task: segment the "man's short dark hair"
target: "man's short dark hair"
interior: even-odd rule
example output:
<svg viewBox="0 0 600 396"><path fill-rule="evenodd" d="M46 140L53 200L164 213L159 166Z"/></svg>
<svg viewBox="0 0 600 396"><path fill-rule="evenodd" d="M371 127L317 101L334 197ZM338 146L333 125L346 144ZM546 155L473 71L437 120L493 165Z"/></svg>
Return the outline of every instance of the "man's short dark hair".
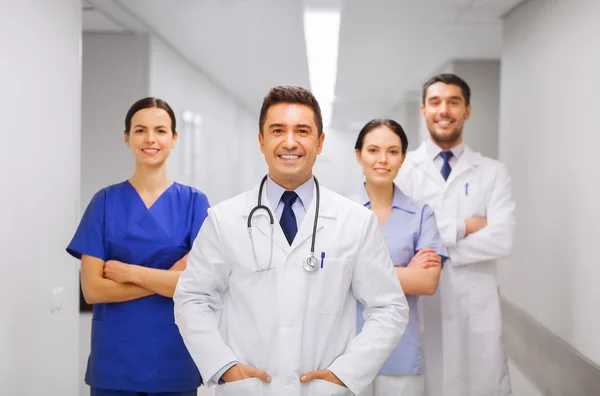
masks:
<svg viewBox="0 0 600 396"><path fill-rule="evenodd" d="M427 90L430 86L436 83L441 82L448 85L456 85L461 89L466 105L470 104L471 91L470 88L466 82L455 74L448 73L444 73L435 76L430 79L423 85L422 96L422 104L425 105Z"/></svg>
<svg viewBox="0 0 600 396"><path fill-rule="evenodd" d="M318 102L312 93L307 89L297 86L278 86L271 89L265 97L261 109L259 119L259 130L262 135L268 109L272 106L280 103L297 104L304 105L309 107L313 110L315 123L320 137L323 132L323 124L321 110Z"/></svg>

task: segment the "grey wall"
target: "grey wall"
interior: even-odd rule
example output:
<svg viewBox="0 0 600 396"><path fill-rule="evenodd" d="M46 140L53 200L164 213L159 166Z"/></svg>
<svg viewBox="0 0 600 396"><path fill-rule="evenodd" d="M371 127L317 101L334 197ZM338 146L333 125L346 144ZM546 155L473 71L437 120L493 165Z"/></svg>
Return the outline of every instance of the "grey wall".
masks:
<svg viewBox="0 0 600 396"><path fill-rule="evenodd" d="M596 249L600 232L600 208L597 203L600 192L597 151L600 146L600 129L595 121L600 85L597 75L600 68L600 29L598 22L600 2L583 0L558 0L554 1L530 0L507 16L504 25L504 44L501 75L500 158L506 163L512 175L518 218L514 254L499 266L501 288L506 298L594 363L600 364L600 326L598 282L600 275Z"/></svg>
<svg viewBox="0 0 600 396"><path fill-rule="evenodd" d="M325 187L345 196L349 196L355 194L359 189L364 178L362 169L358 164L356 159L354 147L359 130L349 130L329 129L324 131L325 137L322 153L317 159L314 172L321 184Z"/></svg>
<svg viewBox="0 0 600 396"><path fill-rule="evenodd" d="M78 283L76 260L70 258L64 250L76 227L79 215L80 172L79 168L81 63L80 43L81 21L81 3L77 0L31 0L27 1L4 1L0 4L0 46L3 55L0 64L0 107L2 111L3 153L0 157L2 193L0 197L0 261L2 268L0 295L0 395L54 395L75 396L77 391L77 365L78 333L77 329Z"/></svg>
<svg viewBox="0 0 600 396"><path fill-rule="evenodd" d="M104 187L123 181L131 176L134 168L134 161L131 153L124 143L124 121L127 110L135 101L148 95L149 79L149 66L148 61L150 44L148 35L135 35L123 33L84 33L82 42L83 55L82 114L81 176L82 180L81 187L82 209L85 209L95 192Z"/></svg>
<svg viewBox="0 0 600 396"><path fill-rule="evenodd" d="M464 141L475 151L492 158L498 158L499 105L500 101L500 61L455 61L453 65L453 72L465 80L469 85L472 92L471 97L472 115L465 125L464 134Z"/></svg>
<svg viewBox="0 0 600 396"><path fill-rule="evenodd" d="M128 109L135 101L148 95L150 39L147 35L135 35L124 33L84 33L82 40L83 57L82 82L81 175L81 215L96 192L104 187L123 181L131 176L134 168L134 161L131 153L124 144L123 136L125 115ZM90 349L91 313L82 313L79 318L79 352L78 373L79 395L83 396L89 393L89 388L84 382L84 376Z"/></svg>
<svg viewBox="0 0 600 396"><path fill-rule="evenodd" d="M266 166L258 145L257 139L260 104L255 109L247 107L236 100L231 93L224 91L159 39L152 37L150 64L150 94L166 99L174 109L182 126L181 114L184 109L202 117L202 125L195 130L188 127L183 132L169 162L169 173L177 180L184 180L207 194L212 205L233 196L257 184L266 171ZM193 161L186 160L186 150L193 152ZM190 150L189 145L194 147Z"/></svg>
<svg viewBox="0 0 600 396"><path fill-rule="evenodd" d="M403 128L406 132L409 143L408 150L413 150L419 146L419 129L421 125L420 107L421 105L419 100L412 100L404 102L404 115L402 124Z"/></svg>

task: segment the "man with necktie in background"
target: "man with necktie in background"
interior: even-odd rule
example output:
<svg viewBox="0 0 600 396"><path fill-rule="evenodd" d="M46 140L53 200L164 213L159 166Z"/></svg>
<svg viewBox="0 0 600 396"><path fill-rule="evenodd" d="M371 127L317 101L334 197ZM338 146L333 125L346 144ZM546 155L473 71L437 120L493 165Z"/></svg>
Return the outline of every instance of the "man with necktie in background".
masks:
<svg viewBox="0 0 600 396"><path fill-rule="evenodd" d="M512 247L515 222L515 203L512 197L510 176L502 163L475 152L463 143L463 128L471 113L471 92L467 83L455 74L441 74L430 79L423 86L421 113L426 123L430 138L416 150L408 154L396 180L402 192L429 205L434 209L440 233L447 246L449 258L442 272L437 292L434 296L423 298L423 346L425 357L425 376L428 396L510 396L511 390L506 357L502 341L502 325L496 273L496 260L508 255Z"/></svg>

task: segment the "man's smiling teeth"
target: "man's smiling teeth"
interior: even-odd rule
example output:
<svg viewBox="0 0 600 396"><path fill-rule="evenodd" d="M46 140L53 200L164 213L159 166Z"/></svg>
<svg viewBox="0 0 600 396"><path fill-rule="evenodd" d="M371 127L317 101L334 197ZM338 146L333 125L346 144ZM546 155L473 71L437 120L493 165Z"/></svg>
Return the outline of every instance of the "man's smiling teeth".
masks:
<svg viewBox="0 0 600 396"><path fill-rule="evenodd" d="M440 124L442 126L448 126L453 122L449 120L441 120L437 122L439 123L437 124Z"/></svg>
<svg viewBox="0 0 600 396"><path fill-rule="evenodd" d="M297 155L281 155L279 156L283 159L290 160L297 159L301 156Z"/></svg>

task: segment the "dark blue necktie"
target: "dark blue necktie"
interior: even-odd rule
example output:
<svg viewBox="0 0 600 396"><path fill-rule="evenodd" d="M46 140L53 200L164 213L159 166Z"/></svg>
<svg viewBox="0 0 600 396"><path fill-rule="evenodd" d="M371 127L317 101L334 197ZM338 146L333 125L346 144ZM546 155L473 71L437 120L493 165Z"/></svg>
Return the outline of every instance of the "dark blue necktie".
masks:
<svg viewBox="0 0 600 396"><path fill-rule="evenodd" d="M454 155L451 151L442 151L439 155L441 156L443 160L443 164L441 169L441 173L445 181L446 180L447 180L450 174L452 169L449 163L450 158Z"/></svg>
<svg viewBox="0 0 600 396"><path fill-rule="evenodd" d="M297 224L295 215L291 207L298 197L298 195L293 191L285 191L282 196L281 200L284 204L284 206L280 221L280 224L288 242L291 245L297 232Z"/></svg>

